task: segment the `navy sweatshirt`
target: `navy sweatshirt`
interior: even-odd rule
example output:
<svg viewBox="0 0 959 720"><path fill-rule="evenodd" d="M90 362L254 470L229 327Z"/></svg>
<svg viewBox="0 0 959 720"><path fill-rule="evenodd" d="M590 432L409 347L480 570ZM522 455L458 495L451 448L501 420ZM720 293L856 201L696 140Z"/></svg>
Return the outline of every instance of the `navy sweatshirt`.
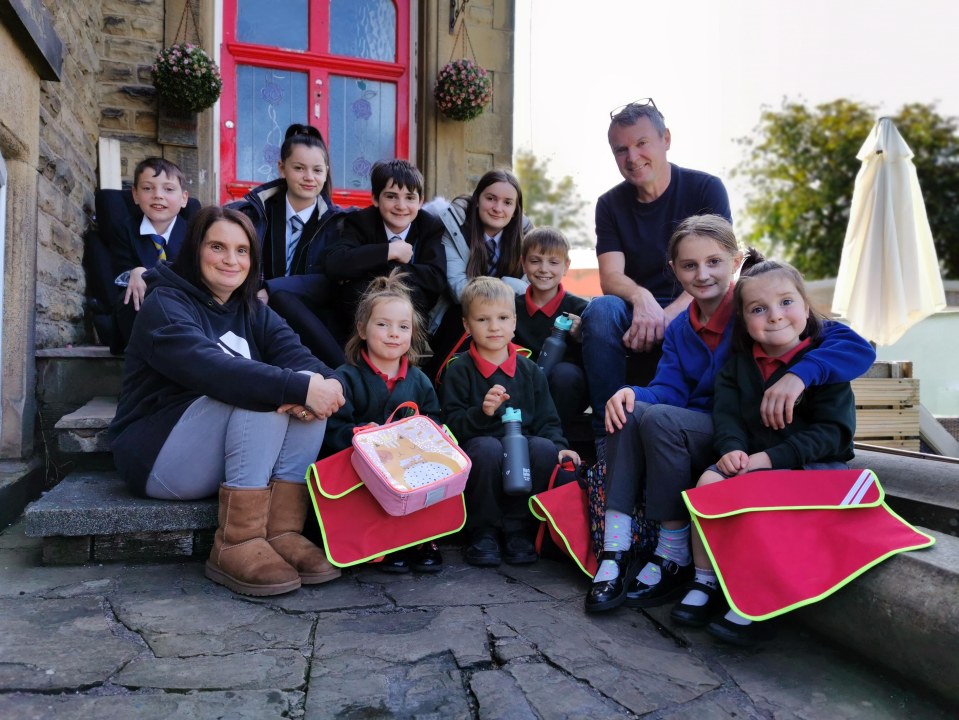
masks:
<svg viewBox="0 0 959 720"><path fill-rule="evenodd" d="M204 395L228 404L255 411L271 411L286 403L305 404L310 376L297 371L306 370L339 379L334 372L304 348L288 325L267 307L257 302L252 309L236 298L220 305L207 290L194 286L172 271L169 265L162 262L146 275L148 288L126 352L123 382L116 416L109 430L116 466L133 491L142 494L148 475L165 441L184 411L198 398Z"/></svg>

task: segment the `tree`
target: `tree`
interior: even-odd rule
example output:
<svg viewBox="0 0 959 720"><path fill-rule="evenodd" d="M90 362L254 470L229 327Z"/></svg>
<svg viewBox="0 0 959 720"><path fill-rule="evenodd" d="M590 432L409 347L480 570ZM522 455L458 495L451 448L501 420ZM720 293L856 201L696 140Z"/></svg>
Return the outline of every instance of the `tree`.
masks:
<svg viewBox="0 0 959 720"><path fill-rule="evenodd" d="M550 225L562 231L566 236L572 247L593 247L594 243L589 236L582 214L587 202L581 198L572 177L567 175L555 182L549 175L549 161L539 160L530 150L519 150L514 159L514 171L523 191L524 211L535 225Z"/></svg>
<svg viewBox="0 0 959 720"><path fill-rule="evenodd" d="M877 118L876 107L840 98L811 108L785 99L779 111L764 107L754 135L737 140L747 150L747 157L732 174L746 178L749 183L745 213L748 229L741 236L745 242L780 253L810 278L834 277L838 270L856 175L862 165L856 156ZM943 117L936 112L935 104L914 103L903 106L892 119L915 155L913 159L923 193L938 257L947 275L959 276L959 137L955 119Z"/></svg>

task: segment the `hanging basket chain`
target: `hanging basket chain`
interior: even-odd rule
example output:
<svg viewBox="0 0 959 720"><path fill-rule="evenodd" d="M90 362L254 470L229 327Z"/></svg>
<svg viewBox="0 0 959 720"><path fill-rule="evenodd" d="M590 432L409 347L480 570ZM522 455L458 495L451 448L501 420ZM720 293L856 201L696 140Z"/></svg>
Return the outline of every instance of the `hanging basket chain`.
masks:
<svg viewBox="0 0 959 720"><path fill-rule="evenodd" d="M200 45L199 23L198 10L195 4L194 0L185 0L183 11L173 43L190 42L190 38L186 35L189 31L190 20L192 20L193 30L192 38L194 44Z"/></svg>

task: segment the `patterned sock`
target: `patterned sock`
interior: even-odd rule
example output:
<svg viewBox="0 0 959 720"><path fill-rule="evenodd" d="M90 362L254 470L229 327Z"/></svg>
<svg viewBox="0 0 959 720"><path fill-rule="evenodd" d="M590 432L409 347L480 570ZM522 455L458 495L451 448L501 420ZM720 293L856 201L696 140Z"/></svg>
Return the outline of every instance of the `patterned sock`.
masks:
<svg viewBox="0 0 959 720"><path fill-rule="evenodd" d="M661 557L672 561L682 566L688 565L691 561L689 549L689 540L690 526L688 525L675 530L660 528L658 544L654 554ZM639 574L639 580L649 586L657 585L661 578L661 569L650 561L643 568Z"/></svg>
<svg viewBox="0 0 959 720"><path fill-rule="evenodd" d="M702 584L714 589L718 587L718 579L716 574L712 569L707 570L696 568L695 573L694 581ZM681 602L683 605L696 606L705 606L710 597L705 593L698 589L692 589L686 595Z"/></svg>
<svg viewBox="0 0 959 720"><path fill-rule="evenodd" d="M605 516L604 550L616 552L625 552L630 549L632 538L632 520L630 515L614 510L607 510ZM619 568L614 560L603 560L592 582L603 582L615 579L619 574Z"/></svg>
<svg viewBox="0 0 959 720"><path fill-rule="evenodd" d="M735 611L731 609L724 615L724 619L737 625L744 626L750 625L753 621L750 620L744 617Z"/></svg>

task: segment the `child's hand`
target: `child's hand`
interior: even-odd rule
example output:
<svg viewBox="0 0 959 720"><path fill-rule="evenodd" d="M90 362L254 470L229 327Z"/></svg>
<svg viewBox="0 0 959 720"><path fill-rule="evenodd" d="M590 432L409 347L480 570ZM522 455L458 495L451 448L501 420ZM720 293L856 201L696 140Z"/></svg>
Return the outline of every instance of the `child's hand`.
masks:
<svg viewBox="0 0 959 720"><path fill-rule="evenodd" d="M761 452L748 456L747 469L750 471L768 469L772 468L771 460L766 452Z"/></svg>
<svg viewBox="0 0 959 720"><path fill-rule="evenodd" d="M138 267L131 270L127 287L124 296L123 304L128 304L132 300L136 311L140 310L146 291L146 284L142 277L146 271L146 267Z"/></svg>
<svg viewBox="0 0 959 720"><path fill-rule="evenodd" d="M805 384L799 377L792 373L787 373L765 391L760 409L761 420L766 427L778 430L784 429L793 419L793 408L805 389Z"/></svg>
<svg viewBox="0 0 959 720"><path fill-rule="evenodd" d="M579 466L582 462L580 456L574 451L570 449L559 450L558 457L558 463L561 464L567 459L571 461L575 466Z"/></svg>
<svg viewBox="0 0 959 720"><path fill-rule="evenodd" d="M262 288L256 292L256 296L257 300L261 302L263 305L267 305L269 297L268 292L266 288Z"/></svg>
<svg viewBox="0 0 959 720"><path fill-rule="evenodd" d="M413 256L413 246L405 241L395 241L388 244L388 260L398 262L402 264L406 264L410 262Z"/></svg>
<svg viewBox="0 0 959 720"><path fill-rule="evenodd" d="M605 414L605 423L607 432L612 433L622 428L626 422L627 414L632 414L634 408L635 394L632 388L628 387L619 390L610 398L606 405Z"/></svg>
<svg viewBox="0 0 959 720"><path fill-rule="evenodd" d="M581 332L582 328L582 320L580 316L570 313L566 313L566 316L572 321L572 325L569 331L569 336L578 342L582 342Z"/></svg>
<svg viewBox="0 0 959 720"><path fill-rule="evenodd" d="M503 402L507 401L510 397L506 390L502 385L496 384L490 388L485 397L482 406L483 413L488 416L492 417Z"/></svg>
<svg viewBox="0 0 959 720"><path fill-rule="evenodd" d="M738 450L728 452L722 456L716 464L719 470L726 475L731 476L740 474L746 471L749 467L750 458L745 452Z"/></svg>

